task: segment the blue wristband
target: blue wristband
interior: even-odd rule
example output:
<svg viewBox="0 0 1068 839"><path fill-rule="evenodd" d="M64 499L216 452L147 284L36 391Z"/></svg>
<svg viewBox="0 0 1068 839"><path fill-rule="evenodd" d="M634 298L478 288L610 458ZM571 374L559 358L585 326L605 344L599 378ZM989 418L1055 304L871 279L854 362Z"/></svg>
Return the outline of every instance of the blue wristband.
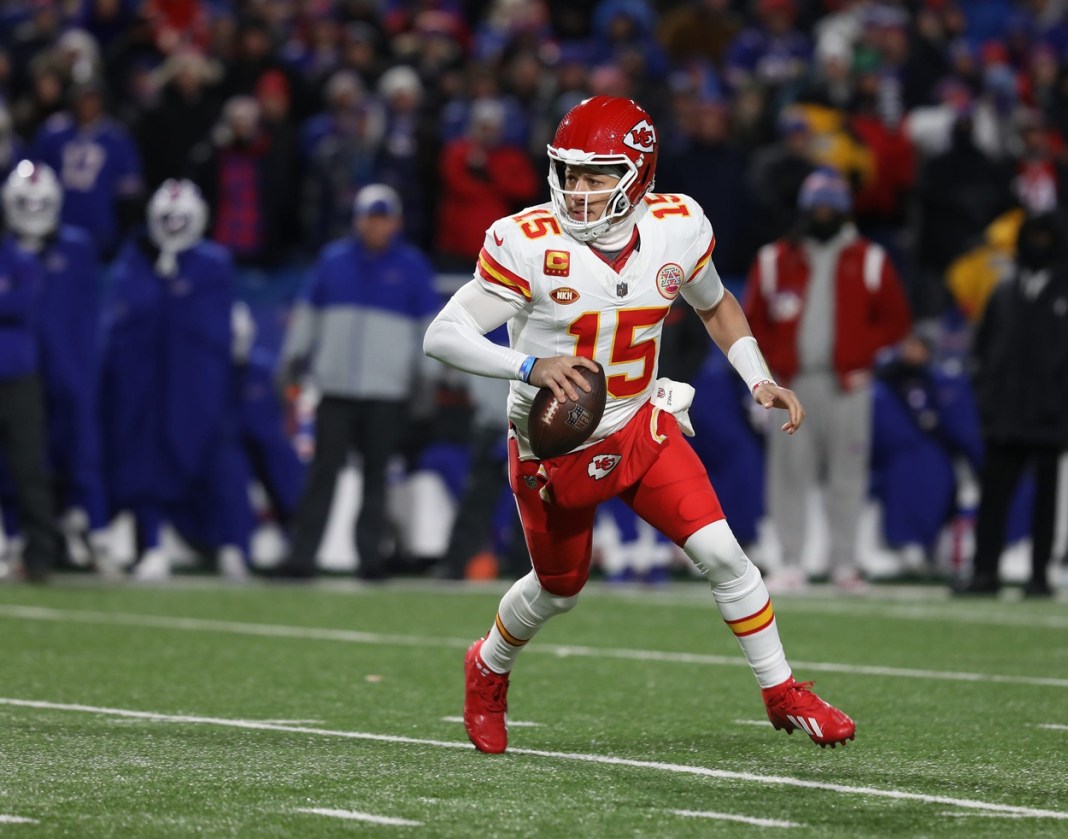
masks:
<svg viewBox="0 0 1068 839"><path fill-rule="evenodd" d="M538 358L534 356L528 356L521 365L518 372L520 380L525 383L529 383L529 379L534 365Z"/></svg>

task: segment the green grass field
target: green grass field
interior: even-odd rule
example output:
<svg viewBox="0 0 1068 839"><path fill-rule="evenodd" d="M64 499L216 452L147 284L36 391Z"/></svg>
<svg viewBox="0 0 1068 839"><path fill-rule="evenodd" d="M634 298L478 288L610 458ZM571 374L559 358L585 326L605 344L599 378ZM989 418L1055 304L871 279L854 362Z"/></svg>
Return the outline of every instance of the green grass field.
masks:
<svg viewBox="0 0 1068 839"><path fill-rule="evenodd" d="M702 583L680 583L654 591L589 586L575 611L552 622L520 658L510 696L511 750L503 756L484 756L469 746L461 724L463 650L490 622L502 588L423 583L233 587L189 578L164 587L106 586L62 578L50 588L0 585L0 835L18 837L331 837L338 836L515 837L742 836L782 833L798 836L1068 836L1068 617L1062 603L950 601L934 588L885 588L848 600L821 593L776 599L780 628L797 677L817 680L817 691L857 719L857 740L844 748L820 750L799 732L789 737L767 725L755 683Z"/></svg>

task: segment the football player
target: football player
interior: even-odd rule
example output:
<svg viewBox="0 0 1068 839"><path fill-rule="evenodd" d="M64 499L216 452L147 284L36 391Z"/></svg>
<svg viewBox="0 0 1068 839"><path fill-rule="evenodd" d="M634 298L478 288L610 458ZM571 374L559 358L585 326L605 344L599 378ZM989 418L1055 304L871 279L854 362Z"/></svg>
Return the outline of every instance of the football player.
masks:
<svg viewBox="0 0 1068 839"><path fill-rule="evenodd" d="M796 681L785 657L767 587L732 533L703 465L683 436L692 389L656 376L662 323L679 295L696 310L709 334L749 386L758 405L787 411L781 430L790 435L801 425L805 413L794 393L774 383L737 300L725 289L711 260L716 238L701 208L686 195L652 193L660 139L649 115L632 100L600 96L582 102L564 116L548 149L551 201L498 221L488 228L473 279L456 293L427 331L423 348L430 356L473 374L509 379L510 475L534 568L503 596L492 628L466 652L464 723L471 741L483 752L498 753L507 747L506 708L510 672L521 650L550 618L572 609L589 575L594 517L598 503L616 495L682 548L710 583L719 612L737 638L759 684L770 721L778 729L802 729L816 744L833 746L855 737L854 721L813 693L810 683ZM602 421L588 441L575 451L542 462L534 458L527 435L528 412L538 388L549 387L562 403L585 387L579 367L594 369L594 360L606 369L608 397ZM511 347L499 347L482 336L507 321Z"/></svg>
<svg viewBox="0 0 1068 839"><path fill-rule="evenodd" d="M101 267L97 249L87 232L59 222L64 196L57 177L48 165L22 160L5 181L2 196L5 221L22 249L35 255L44 280L35 307L41 314L35 321L47 411L50 460L61 494L59 510L64 511L63 525L72 557L88 555L102 574L114 573L105 530L108 523L101 470L97 397L99 342Z"/></svg>

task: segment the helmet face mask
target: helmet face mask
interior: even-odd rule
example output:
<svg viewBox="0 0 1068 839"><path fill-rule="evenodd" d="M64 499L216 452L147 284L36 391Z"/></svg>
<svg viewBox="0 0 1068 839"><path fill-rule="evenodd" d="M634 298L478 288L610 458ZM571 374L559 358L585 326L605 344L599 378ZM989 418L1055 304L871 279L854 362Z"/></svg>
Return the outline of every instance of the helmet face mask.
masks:
<svg viewBox="0 0 1068 839"><path fill-rule="evenodd" d="M150 200L148 207L148 227L151 240L163 252L178 253L192 248L202 240L207 222L207 206L198 189L191 181L170 179L159 188Z"/></svg>
<svg viewBox="0 0 1068 839"><path fill-rule="evenodd" d="M658 149L657 133L648 114L632 100L599 96L583 101L565 115L547 152L550 159L549 183L554 209L562 226L578 241L589 242L600 236L613 224L627 217L653 187ZM612 175L621 179L610 190L591 192L567 189L566 174L568 167L600 170L604 167L616 168ZM576 197L582 199L582 206L588 207L590 200L597 201L604 192L608 195L603 211L597 219L590 219L585 212L582 219L575 218L568 209L569 199L573 205Z"/></svg>
<svg viewBox="0 0 1068 839"><path fill-rule="evenodd" d="M18 238L41 241L58 229L63 197L62 189L53 170L46 165L23 160L19 163L8 177L2 189L3 210L6 222Z"/></svg>

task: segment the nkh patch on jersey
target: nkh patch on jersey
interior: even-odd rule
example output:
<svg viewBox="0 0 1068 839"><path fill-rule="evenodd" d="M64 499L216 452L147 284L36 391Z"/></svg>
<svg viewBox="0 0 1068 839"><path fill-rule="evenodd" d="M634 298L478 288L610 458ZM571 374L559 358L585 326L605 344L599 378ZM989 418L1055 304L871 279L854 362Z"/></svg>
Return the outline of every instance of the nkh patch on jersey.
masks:
<svg viewBox="0 0 1068 839"><path fill-rule="evenodd" d="M577 290L566 286L561 286L550 291L549 294L553 301L559 304L568 305L577 302L581 296Z"/></svg>

